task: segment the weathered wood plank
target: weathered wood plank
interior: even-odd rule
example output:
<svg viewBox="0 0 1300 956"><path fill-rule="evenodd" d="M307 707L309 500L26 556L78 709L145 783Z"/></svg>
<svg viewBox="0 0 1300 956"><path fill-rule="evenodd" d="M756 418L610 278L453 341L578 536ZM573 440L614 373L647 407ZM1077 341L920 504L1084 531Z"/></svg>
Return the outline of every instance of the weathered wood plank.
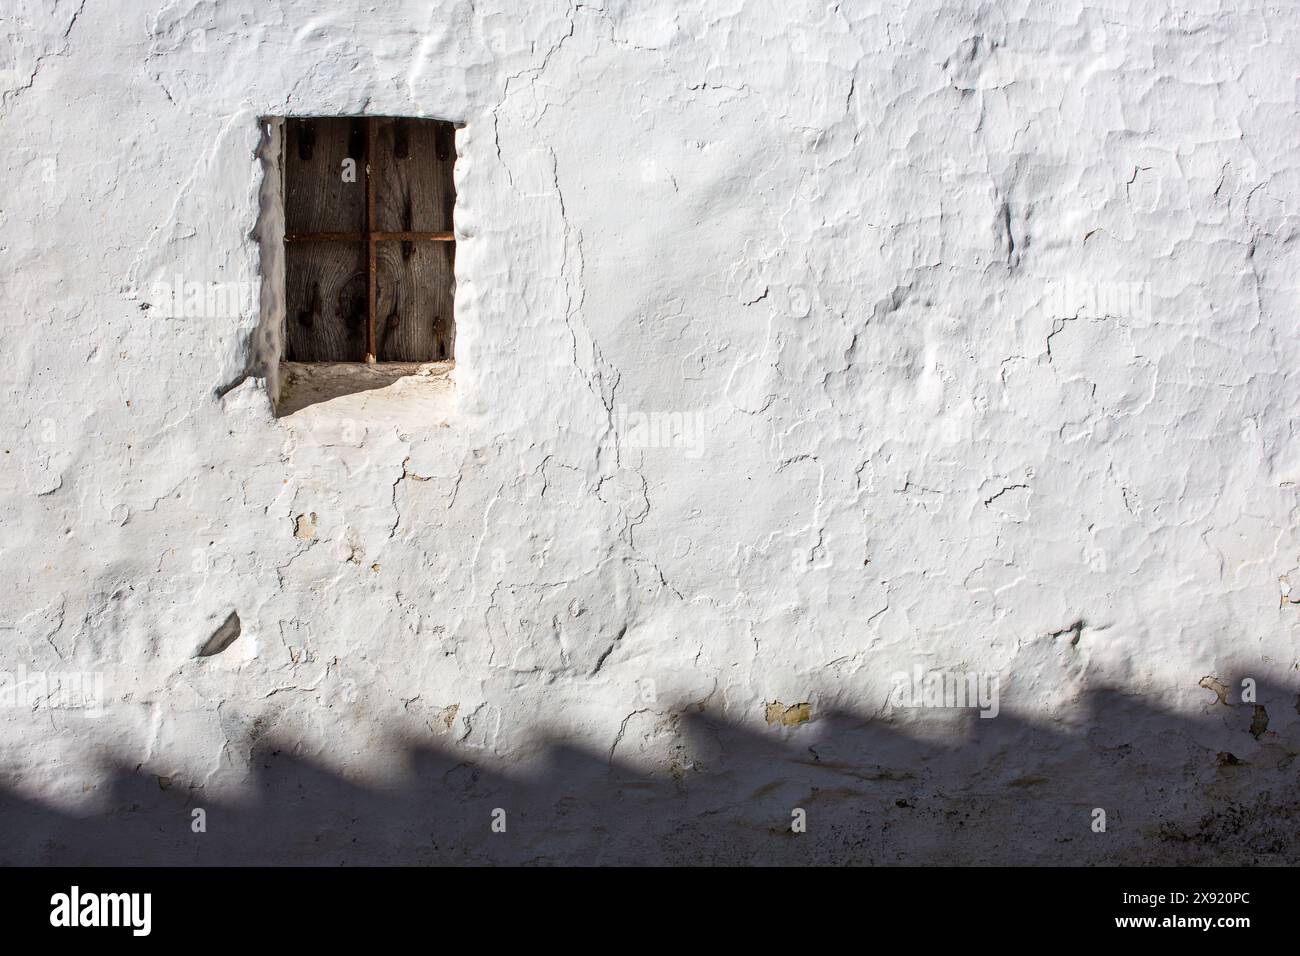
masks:
<svg viewBox="0 0 1300 956"><path fill-rule="evenodd" d="M454 353L453 301L454 297L454 243L412 243L413 248L409 258L402 252L403 243L385 242L378 244L378 312L377 333L379 361L430 361L450 359Z"/></svg>
<svg viewBox="0 0 1300 956"><path fill-rule="evenodd" d="M290 243L286 248L286 359L290 361L364 361L365 351L365 243ZM286 232L293 234L324 232L358 232L364 228L365 153L364 120L347 118L289 119L286 124L284 167ZM356 160L355 182L345 181L343 159Z"/></svg>
<svg viewBox="0 0 1300 956"><path fill-rule="evenodd" d="M453 124L441 121L399 118L378 118L376 122L377 145L375 170L378 206L377 213L377 230L387 232L449 232L453 230L454 188L453 168L455 157Z"/></svg>
<svg viewBox="0 0 1300 956"><path fill-rule="evenodd" d="M366 344L366 268L364 243L330 243L317 245L289 246L286 250L286 360L301 362L324 361L364 361Z"/></svg>
<svg viewBox="0 0 1300 956"><path fill-rule="evenodd" d="M453 296L454 278L454 242L386 241L379 244L378 272L381 289L376 328L379 361L429 361L451 358L454 342ZM383 232L451 232L454 203L454 125L434 120L385 118L377 120L374 169L376 192L376 228Z"/></svg>
<svg viewBox="0 0 1300 956"><path fill-rule="evenodd" d="M365 157L364 118L287 119L286 127L284 165L286 233L354 232L364 229L365 176ZM344 182L343 160L348 158L356 160L355 182Z"/></svg>

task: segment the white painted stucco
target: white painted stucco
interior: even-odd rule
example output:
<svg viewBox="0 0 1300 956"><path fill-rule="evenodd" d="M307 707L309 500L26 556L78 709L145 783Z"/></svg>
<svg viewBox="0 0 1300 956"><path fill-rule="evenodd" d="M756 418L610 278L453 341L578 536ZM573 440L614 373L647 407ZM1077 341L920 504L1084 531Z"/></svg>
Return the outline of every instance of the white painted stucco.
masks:
<svg viewBox="0 0 1300 956"><path fill-rule="evenodd" d="M1288 2L865 2L195 2L19 2L7 6L3 123L4 452L0 670L102 679L102 700L91 710L14 696L0 712L6 860L740 860L917 862L1296 859L1298 508L1297 10ZM262 377L215 397L244 368L258 316L259 116L422 115L458 121L455 372L274 417ZM895 675L922 669L998 676L996 719L891 709ZM227 291L238 306L168 316L156 290L176 281ZM197 654L233 611L242 633L219 654ZM794 807L806 810L807 833L789 834Z"/></svg>

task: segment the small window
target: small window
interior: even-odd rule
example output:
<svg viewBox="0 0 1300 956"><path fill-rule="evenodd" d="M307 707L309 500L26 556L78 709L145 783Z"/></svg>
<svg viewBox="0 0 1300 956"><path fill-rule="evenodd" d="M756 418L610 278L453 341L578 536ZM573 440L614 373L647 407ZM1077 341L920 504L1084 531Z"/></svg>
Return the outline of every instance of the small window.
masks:
<svg viewBox="0 0 1300 956"><path fill-rule="evenodd" d="M291 118L285 124L282 161L285 226L285 300L284 359L289 362L424 363L453 359L455 332L453 308L455 240L453 234L455 129L450 122L411 118L357 117L353 118Z"/></svg>

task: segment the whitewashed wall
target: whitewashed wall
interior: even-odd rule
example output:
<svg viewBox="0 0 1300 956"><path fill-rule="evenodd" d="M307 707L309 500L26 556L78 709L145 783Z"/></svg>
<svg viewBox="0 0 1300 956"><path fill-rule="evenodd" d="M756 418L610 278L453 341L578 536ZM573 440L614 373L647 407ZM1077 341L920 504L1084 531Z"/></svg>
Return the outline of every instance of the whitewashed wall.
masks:
<svg viewBox="0 0 1300 956"><path fill-rule="evenodd" d="M1290 4L1202 0L1178 3L491 2L22 2L8 6L3 105L4 458L0 745L4 860L342 860L1295 861L1300 542L1297 535L1298 15ZM215 397L243 368L258 314L259 116L420 115L463 122L457 138L457 364L451 386L419 381L274 419L261 378ZM920 669L998 678L998 717L891 708L896 673ZM179 280L235 302L168 310L157 292ZM197 655L233 611L242 632L219 654ZM66 676L83 675L103 696L71 694Z"/></svg>

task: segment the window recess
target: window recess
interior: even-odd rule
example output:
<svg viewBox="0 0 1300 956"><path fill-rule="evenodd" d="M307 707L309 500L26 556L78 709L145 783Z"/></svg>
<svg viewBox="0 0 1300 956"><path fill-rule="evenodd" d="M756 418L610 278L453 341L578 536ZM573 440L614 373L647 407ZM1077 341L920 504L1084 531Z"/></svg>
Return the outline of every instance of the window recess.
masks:
<svg viewBox="0 0 1300 956"><path fill-rule="evenodd" d="M452 359L454 350L454 124L437 120L385 117L317 117L286 120L282 162L285 218L285 311L284 359L289 362L419 363Z"/></svg>

